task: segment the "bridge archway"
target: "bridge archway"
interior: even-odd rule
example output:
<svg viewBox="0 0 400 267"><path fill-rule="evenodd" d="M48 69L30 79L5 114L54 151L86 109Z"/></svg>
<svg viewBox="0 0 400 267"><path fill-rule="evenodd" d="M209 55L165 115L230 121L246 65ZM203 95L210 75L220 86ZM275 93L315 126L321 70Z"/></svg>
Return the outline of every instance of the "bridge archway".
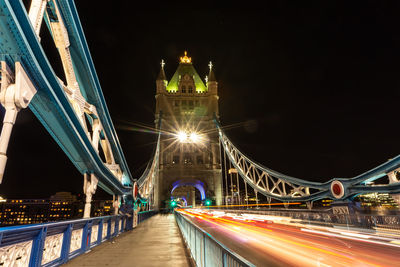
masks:
<svg viewBox="0 0 400 267"><path fill-rule="evenodd" d="M172 183L172 187L170 191L171 200L173 198L179 198L186 197L187 201L187 205L190 205L195 206L196 204L196 199L199 199L199 196L202 201L206 199L206 187L204 183L202 181L198 180L188 180L182 179L176 181Z"/></svg>
<svg viewBox="0 0 400 267"><path fill-rule="evenodd" d="M176 188L184 186L190 186L194 187L200 191L201 196L201 200L204 200L206 197L206 192L205 188L204 183L198 180L191 181L180 180L176 181L172 184L171 197Z"/></svg>

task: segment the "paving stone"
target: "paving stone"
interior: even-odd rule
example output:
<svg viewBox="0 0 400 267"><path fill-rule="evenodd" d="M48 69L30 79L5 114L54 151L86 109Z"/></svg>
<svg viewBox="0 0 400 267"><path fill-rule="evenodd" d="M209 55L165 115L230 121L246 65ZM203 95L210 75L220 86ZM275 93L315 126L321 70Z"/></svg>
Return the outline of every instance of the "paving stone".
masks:
<svg viewBox="0 0 400 267"><path fill-rule="evenodd" d="M98 246L93 248L90 252L75 258L63 265L66 267L90 267L113 266L129 267L133 266L144 267L155 267L159 266L168 267L183 267L190 266L190 259L187 253L173 214L159 214L148 219L142 223L136 228Z"/></svg>

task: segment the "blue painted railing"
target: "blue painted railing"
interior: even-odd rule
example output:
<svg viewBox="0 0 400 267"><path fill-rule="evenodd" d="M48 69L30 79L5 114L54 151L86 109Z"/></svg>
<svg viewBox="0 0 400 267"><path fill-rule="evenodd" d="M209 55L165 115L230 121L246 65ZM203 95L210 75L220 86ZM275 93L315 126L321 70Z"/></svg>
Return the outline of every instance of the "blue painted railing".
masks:
<svg viewBox="0 0 400 267"><path fill-rule="evenodd" d="M248 261L225 246L202 229L194 224L184 216L178 212L175 211L175 217L185 242L197 266L200 267L218 266L225 267L255 267L255 265Z"/></svg>
<svg viewBox="0 0 400 267"><path fill-rule="evenodd" d="M48 223L29 225L15 226L0 228L0 266L29 266L33 267L42 266L46 267L51 266L57 266L63 264L73 258L82 254L105 241L113 238L119 234L133 229L135 227L133 214L117 215ZM137 224L139 224L157 213L156 211L146 211L138 212L137 217Z"/></svg>
<svg viewBox="0 0 400 267"><path fill-rule="evenodd" d="M133 215L115 215L109 216L58 222L41 224L5 227L0 229L0 266L58 266L77 256L82 254L105 241L133 228Z"/></svg>

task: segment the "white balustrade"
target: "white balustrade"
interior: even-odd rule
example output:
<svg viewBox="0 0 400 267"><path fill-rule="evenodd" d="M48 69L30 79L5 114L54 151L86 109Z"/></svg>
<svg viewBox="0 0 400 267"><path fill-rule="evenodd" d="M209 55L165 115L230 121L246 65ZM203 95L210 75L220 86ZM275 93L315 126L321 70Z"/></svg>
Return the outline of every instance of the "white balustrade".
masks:
<svg viewBox="0 0 400 267"><path fill-rule="evenodd" d="M81 248L82 245L83 229L76 229L78 230L73 230L71 236L70 249L70 253L75 251Z"/></svg>
<svg viewBox="0 0 400 267"><path fill-rule="evenodd" d="M111 234L112 236L115 232L115 221L112 221L111 224Z"/></svg>
<svg viewBox="0 0 400 267"><path fill-rule="evenodd" d="M30 254L31 256L32 245L33 241L26 241L28 242L23 242L7 246L1 247L0 248L0 266L11 266L16 267L29 266Z"/></svg>
<svg viewBox="0 0 400 267"><path fill-rule="evenodd" d="M92 244L96 242L97 242L98 237L98 233L99 225L94 225L93 227L92 225L91 238L91 244Z"/></svg>
<svg viewBox="0 0 400 267"><path fill-rule="evenodd" d="M102 240L104 240L107 235L107 234L108 226L107 228L108 224L109 223L105 222L103 223L102 236Z"/></svg>
<svg viewBox="0 0 400 267"><path fill-rule="evenodd" d="M48 236L46 237L43 251L42 260L42 265L57 259L60 258L63 240L63 232L59 234Z"/></svg>

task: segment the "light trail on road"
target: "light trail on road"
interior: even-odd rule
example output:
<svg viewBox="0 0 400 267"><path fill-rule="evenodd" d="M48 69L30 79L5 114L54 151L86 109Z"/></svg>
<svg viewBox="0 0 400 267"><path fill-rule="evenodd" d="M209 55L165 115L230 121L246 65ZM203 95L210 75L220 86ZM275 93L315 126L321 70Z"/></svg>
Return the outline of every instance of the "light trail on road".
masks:
<svg viewBox="0 0 400 267"><path fill-rule="evenodd" d="M368 234L328 227L306 225L298 222L290 224L290 218L286 217L245 214L240 215L225 213L221 211L186 209L178 209L177 211L225 245L257 266L400 266L400 240Z"/></svg>

